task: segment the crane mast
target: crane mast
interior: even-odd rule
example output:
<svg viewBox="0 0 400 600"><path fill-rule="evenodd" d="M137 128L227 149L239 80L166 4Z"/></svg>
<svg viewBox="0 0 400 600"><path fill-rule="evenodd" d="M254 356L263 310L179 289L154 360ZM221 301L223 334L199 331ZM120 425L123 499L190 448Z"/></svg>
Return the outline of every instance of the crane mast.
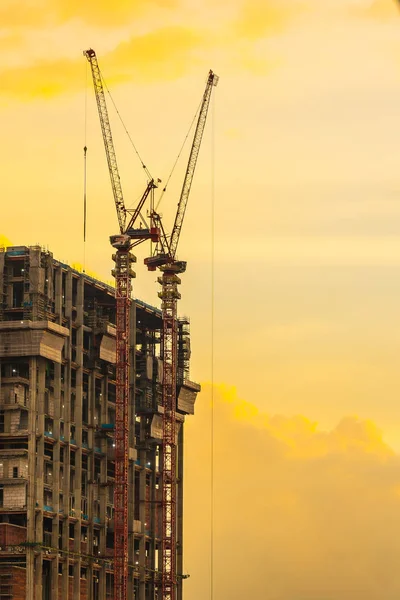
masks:
<svg viewBox="0 0 400 600"><path fill-rule="evenodd" d="M97 105L110 177L118 218L120 233L110 237L111 245L117 250L113 257L115 268L112 272L116 281L116 405L115 428L115 473L114 496L114 600L128 600L128 492L129 420L129 361L130 339L130 313L133 271L130 266L137 260L130 250L134 246L147 239L157 242L159 238L157 227L135 229L134 224L146 200L157 186L152 178L148 183L146 189L135 209L128 210L125 206L111 130L101 75L94 49L83 52L90 63Z"/></svg>
<svg viewBox="0 0 400 600"><path fill-rule="evenodd" d="M129 349L130 327L131 281L130 263L133 258L130 253L128 246L118 248L115 256L116 301L116 400L115 423L115 476L114 499L114 600L127 600L128 562L128 464L129 442Z"/></svg>
<svg viewBox="0 0 400 600"><path fill-rule="evenodd" d="M186 262L176 260L176 253L205 126L213 87L217 85L219 78L210 70L202 101L188 163L172 232L168 240L158 215L153 215L154 223L159 223L160 239L153 256L144 260L148 268L153 271L158 267L163 274L157 279L161 286L161 290L158 295L162 302L162 316L163 324L161 341L163 365L163 382L162 387L163 411L162 468L162 555L161 600L176 600L177 581L176 562L176 466L177 444L176 436L177 376L177 303L181 296L177 288L181 281L179 275L186 270Z"/></svg>

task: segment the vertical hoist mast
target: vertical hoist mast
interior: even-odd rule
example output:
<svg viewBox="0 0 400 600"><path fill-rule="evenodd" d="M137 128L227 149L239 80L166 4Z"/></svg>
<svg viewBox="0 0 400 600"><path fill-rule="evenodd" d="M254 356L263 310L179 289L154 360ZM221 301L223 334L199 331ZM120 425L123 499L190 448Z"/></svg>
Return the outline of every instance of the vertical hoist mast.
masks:
<svg viewBox="0 0 400 600"><path fill-rule="evenodd" d="M115 476L114 499L114 600L127 600L128 596L127 584L128 578L128 467L129 445L129 349L130 327L131 283L132 274L130 268L130 263L133 259L128 244L117 249L115 256L116 304L116 400L115 423Z"/></svg>
<svg viewBox="0 0 400 600"><path fill-rule="evenodd" d="M161 238L153 256L144 260L149 270L154 270L158 267L163 273L158 279L162 289L158 294L162 302L162 317L163 321L162 338L163 382L162 388L163 406L162 476L162 576L161 581L162 591L161 600L176 600L177 579L176 564L176 467L177 445L176 434L177 378L177 302L181 297L177 287L181 282L179 275L186 270L186 262L176 260L176 253L183 222L208 113L212 89L218 82L218 77L210 70L202 101L185 176L172 232L168 240L157 214L153 219L160 224Z"/></svg>
<svg viewBox="0 0 400 600"><path fill-rule="evenodd" d="M175 600L177 579L176 566L176 456L177 452L176 435L176 406L177 342L177 301L180 297L177 286L181 282L177 274L180 270L175 268L175 263L167 266L158 280L162 287L159 296L162 301L162 317L163 321L162 338L163 379L162 393L164 413L163 414L162 468L162 600Z"/></svg>
<svg viewBox="0 0 400 600"><path fill-rule="evenodd" d="M135 275L130 265L137 260L130 251L133 246L148 238L156 242L159 238L157 228L143 229L133 229L135 222L146 200L156 186L153 179L150 180L142 197L134 209L127 210L124 201L107 108L100 70L94 49L83 52L90 64L105 150L120 230L120 234L110 237L111 244L117 250L113 257L115 268L112 272L116 281L116 404L115 431L115 473L114 496L114 600L128 600L132 595L128 591L128 462L129 452L129 365L130 331L131 281Z"/></svg>

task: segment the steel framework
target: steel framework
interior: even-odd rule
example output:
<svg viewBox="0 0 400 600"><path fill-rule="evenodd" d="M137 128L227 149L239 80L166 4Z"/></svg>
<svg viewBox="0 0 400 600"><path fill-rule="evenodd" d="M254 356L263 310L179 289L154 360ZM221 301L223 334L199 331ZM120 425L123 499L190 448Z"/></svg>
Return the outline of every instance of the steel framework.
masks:
<svg viewBox="0 0 400 600"><path fill-rule="evenodd" d="M158 214L152 213L153 223L158 225L160 238L153 255L145 260L148 269L153 271L158 267L163 273L158 279L162 289L158 294L162 301L162 314L163 322L162 337L163 383L162 391L164 412L163 418L162 471L162 600L175 600L177 584L176 559L176 456L177 450L176 429L177 383L176 379L177 367L177 302L181 297L177 287L181 282L178 275L186 271L186 262L177 260L176 255L179 240L206 122L213 86L217 85L219 78L210 70L201 104L199 114L173 228L170 237L166 235Z"/></svg>
<svg viewBox="0 0 400 600"><path fill-rule="evenodd" d="M176 411L177 337L177 301L180 297L177 287L180 281L173 264L164 267L163 275L159 280L163 286L159 296L162 300L163 327L162 332L163 372L163 435L162 458L162 600L174 600L177 582L176 575L176 439Z"/></svg>
<svg viewBox="0 0 400 600"><path fill-rule="evenodd" d="M114 503L115 507L114 560L114 600L128 600L127 582L128 578L128 465L129 443L128 435L129 419L129 317L131 298L131 280L134 275L129 265L135 260L129 249L146 239L156 242L155 254L144 261L150 270L161 269L162 275L158 280L162 288L158 295L162 301L163 328L162 332L163 388L162 499L162 569L161 585L162 600L175 600L177 583L176 562L176 456L177 322L177 302L180 297L178 286L181 281L178 275L186 270L186 262L176 260L176 253L206 121L213 86L217 85L218 77L210 70L203 97L172 233L169 239L165 234L159 215L151 210L152 226L148 229L133 229L134 224L148 196L157 186L152 178L135 210L127 210L125 207L100 71L94 49L83 52L90 63L101 127L120 230L120 234L110 237L111 244L117 251L113 257L116 263L113 273L116 279L116 375L115 474ZM129 214L130 219L127 226L126 221Z"/></svg>
<svg viewBox="0 0 400 600"><path fill-rule="evenodd" d="M116 254L116 398L115 439L115 476L114 499L114 521L115 525L114 562L115 591L114 596L115 600L126 600L127 596L128 560L128 505L127 498L128 480L129 424L129 358L131 283L130 263L132 258L128 249L119 249Z"/></svg>
<svg viewBox="0 0 400 600"><path fill-rule="evenodd" d="M131 281L135 274L131 268L131 263L137 261L129 249L147 239L157 242L159 237L157 228L143 229L134 229L134 225L146 200L156 187L153 179L150 180L143 195L135 208L130 210L126 209L124 201L101 75L94 49L89 49L83 53L90 63L98 111L119 225L120 234L110 237L111 244L117 250L113 257L116 266L112 272L116 281L116 405L115 438L114 528L114 600L128 600L128 469L129 445L129 364L130 330Z"/></svg>

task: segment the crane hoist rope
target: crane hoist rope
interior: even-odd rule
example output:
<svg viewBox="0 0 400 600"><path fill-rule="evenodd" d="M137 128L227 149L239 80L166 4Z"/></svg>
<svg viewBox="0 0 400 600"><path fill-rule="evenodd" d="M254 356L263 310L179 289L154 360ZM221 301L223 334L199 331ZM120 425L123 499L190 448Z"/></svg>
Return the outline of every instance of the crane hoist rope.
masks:
<svg viewBox="0 0 400 600"><path fill-rule="evenodd" d="M214 381L214 370L215 365L214 358L214 336L215 314L215 95L212 107L211 160L211 332L210 364L211 370L211 408L210 431L210 535L210 600L214 600L214 517L215 513L214 500L214 445L215 423Z"/></svg>
<svg viewBox="0 0 400 600"><path fill-rule="evenodd" d="M124 129L127 136L130 141L133 148L148 178L151 180L152 178L151 174L140 155L138 150L132 139L132 138L126 126L118 109L109 89L103 77L102 76L102 81L105 88L110 98L115 110Z"/></svg>
<svg viewBox="0 0 400 600"><path fill-rule="evenodd" d="M188 130L179 151L170 173L163 188L160 196L155 207L155 211L157 211L163 198L164 194L167 190L168 185L172 176L185 146L190 133L192 130L200 109L202 103L200 102L191 122Z"/></svg>

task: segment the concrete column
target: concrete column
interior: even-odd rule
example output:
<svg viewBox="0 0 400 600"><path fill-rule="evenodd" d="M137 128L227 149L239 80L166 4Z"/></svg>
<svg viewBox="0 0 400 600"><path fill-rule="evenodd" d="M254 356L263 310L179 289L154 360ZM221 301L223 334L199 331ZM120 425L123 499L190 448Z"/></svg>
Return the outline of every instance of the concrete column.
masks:
<svg viewBox="0 0 400 600"><path fill-rule="evenodd" d="M41 251L40 247L29 247L29 270L30 290L31 298L33 303L32 308L32 320L39 320L41 316L38 301L39 297L38 295L44 288L40 271L41 271Z"/></svg>
<svg viewBox="0 0 400 600"><path fill-rule="evenodd" d="M184 424L182 422L178 436L177 459L177 572L178 576L177 585L177 600L182 600L183 592L182 585L183 581L180 576L183 575L183 475L184 471L183 467L184 453Z"/></svg>
<svg viewBox="0 0 400 600"><path fill-rule="evenodd" d="M53 279L54 275L53 260L53 254L47 254L45 264L46 262L45 280L45 287L47 290L47 298L49 303L54 302L53 287Z"/></svg>
<svg viewBox="0 0 400 600"><path fill-rule="evenodd" d="M100 502L100 513L105 515L106 509L108 489L107 484L107 440L103 437L100 442L100 445L103 455L100 460L100 482L98 491ZM105 375L102 381L101 412L101 423L108 423L108 375ZM106 570L104 562L100 563L99 578L99 600L106 600ZM106 529L105 527L100 530L100 553L106 554Z"/></svg>
<svg viewBox="0 0 400 600"><path fill-rule="evenodd" d="M38 365L37 396L37 431L38 435L37 448L36 483L36 499L39 506L39 510L36 515L36 526L35 541L38 545L37 548L41 550L35 554L35 594L37 600L42 598L43 551L41 547L43 543L43 516L44 494L44 432L45 428L44 405L45 378L46 370L46 359L40 358L36 360Z"/></svg>
<svg viewBox="0 0 400 600"><path fill-rule="evenodd" d="M56 320L58 324L62 324L62 306L63 302L62 297L62 268L58 267L54 270L55 284L55 299L54 297L55 306Z"/></svg>
<svg viewBox="0 0 400 600"><path fill-rule="evenodd" d="M79 279L77 285L77 299L76 303L77 313L76 322L79 326L83 325L84 321L84 278L82 274Z"/></svg>
<svg viewBox="0 0 400 600"><path fill-rule="evenodd" d="M145 528L146 506L146 473L145 468L147 457L145 446L147 437L147 430L146 419L142 417L140 425L140 436L141 448L138 453L140 466L139 481L139 501L140 505L139 510L139 518L141 522L141 536L139 544L139 600L146 600L146 573L145 569L146 563L146 557L145 553L146 547Z"/></svg>
<svg viewBox="0 0 400 600"><path fill-rule="evenodd" d="M65 276L65 284L64 297L65 313L65 317L69 320L71 325L72 311L72 272L68 270Z"/></svg>
<svg viewBox="0 0 400 600"><path fill-rule="evenodd" d="M93 513L94 489L98 490L98 483L96 482L94 469L94 453L95 439L93 427L95 423L94 419L95 409L95 385L96 379L94 370L92 370L89 378L88 401L88 421L92 426L88 432L88 444L90 451L88 459L88 490L88 516L89 520L88 533L88 541L87 546L88 550L88 554L93 554ZM93 577L94 573L93 564L93 560L90 560L88 565L87 576L87 600L98 600L93 597Z"/></svg>
<svg viewBox="0 0 400 600"><path fill-rule="evenodd" d="M156 480L155 471L155 462L156 448L154 445L148 454L148 462L150 462L151 473L150 476L150 499L151 503L150 508L151 530L151 536L149 554L149 565L152 570L149 585L149 597L154 599L155 589L155 571L156 567L155 560L156 560L155 545L157 514L158 507L157 502L157 491L155 487Z"/></svg>
<svg viewBox="0 0 400 600"><path fill-rule="evenodd" d="M133 450L135 447L135 419L136 415L135 402L135 383L136 379L135 375L136 369L135 362L136 330L136 304L132 300L130 311L130 338L129 343L130 347L129 358L129 362L130 366L129 371L129 448ZM133 565L135 560L134 549L134 533L133 529L134 517L135 481L135 462L133 458L129 462L129 471L128 475L129 479L128 512L129 534L128 547L129 556L128 561L128 565ZM134 571L132 567L128 567L128 594L133 596L134 590Z"/></svg>
<svg viewBox="0 0 400 600"><path fill-rule="evenodd" d="M78 325L76 332L76 361L78 365L76 372L75 418L75 439L77 448L75 454L75 491L74 489L76 515L78 519L74 527L74 550L75 554L74 573L74 591L73 600L80 600L80 582L81 566L82 562L81 557L81 532L82 510L82 458L83 454L82 449L82 415L83 393L83 327L82 323L83 315L83 285L84 281L80 277L77 287L77 296L76 300L77 316L76 325ZM67 289L67 303L68 311L71 301L71 308L73 303L72 296L72 276L71 278L71 299L69 295L69 285Z"/></svg>
<svg viewBox="0 0 400 600"><path fill-rule="evenodd" d="M60 474L60 410L61 388L61 364L54 364L54 410L53 431L56 441L53 447L53 505L56 515L53 519L52 528L52 547L58 549L59 543L59 533L60 511L64 508L59 503L60 490L62 490L62 484ZM52 600L58 600L59 596L58 591L58 584L59 554L57 550L54 558L51 562L51 583L52 591L51 596Z"/></svg>
<svg viewBox="0 0 400 600"><path fill-rule="evenodd" d="M36 357L29 358L29 376L28 435L28 473L27 496L27 542L33 544L35 540L36 502L35 494L36 482L36 407L37 401L37 361ZM35 555L34 548L28 546L26 553L27 568L26 573L26 600L34 600L35 580L34 576L35 570L34 557Z"/></svg>
<svg viewBox="0 0 400 600"><path fill-rule="evenodd" d="M62 524L62 555L64 559L62 568L61 589L61 600L69 600L69 525L70 503L70 484L71 454L69 444L70 440L71 408L70 404L71 400L71 328L69 323L70 337L65 340L64 352L64 356L67 361L64 366L64 395L63 402L64 406L63 410L64 418L64 438L66 443L63 449L64 457L64 463L63 468L64 474L63 487L64 513L64 520ZM62 322L62 311L61 307L62 301L62 270L60 269L56 275L56 306L60 306L60 322Z"/></svg>

